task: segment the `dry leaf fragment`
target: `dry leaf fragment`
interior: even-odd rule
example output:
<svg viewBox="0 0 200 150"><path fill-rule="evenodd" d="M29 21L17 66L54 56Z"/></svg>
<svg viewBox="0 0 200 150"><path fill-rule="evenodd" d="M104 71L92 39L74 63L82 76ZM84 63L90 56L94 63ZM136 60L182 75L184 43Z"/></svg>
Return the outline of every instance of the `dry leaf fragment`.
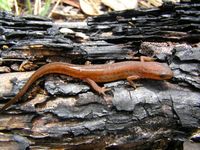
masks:
<svg viewBox="0 0 200 150"><path fill-rule="evenodd" d="M140 7L145 8L151 8L153 6L149 5L151 4L144 1L139 1L139 3Z"/></svg>
<svg viewBox="0 0 200 150"><path fill-rule="evenodd" d="M157 7L161 6L163 2L162 0L148 0L149 3L154 6Z"/></svg>
<svg viewBox="0 0 200 150"><path fill-rule="evenodd" d="M89 35L88 37L85 33L80 32L76 32L76 37L78 37L84 40L88 40L89 39Z"/></svg>
<svg viewBox="0 0 200 150"><path fill-rule="evenodd" d="M93 16L95 15L99 15L104 13L100 10L101 8L101 0L78 0L80 1L80 5L83 12L88 15L93 15Z"/></svg>
<svg viewBox="0 0 200 150"><path fill-rule="evenodd" d="M19 71L32 70L36 68L38 66L32 62L31 62L27 60L23 62L22 63L19 67Z"/></svg>
<svg viewBox="0 0 200 150"><path fill-rule="evenodd" d="M69 34L74 34L76 33L72 30L68 28L61 28L59 31L62 33L66 35Z"/></svg>
<svg viewBox="0 0 200 150"><path fill-rule="evenodd" d="M6 73L11 72L11 69L9 67L5 66L1 66L0 69L0 73Z"/></svg>
<svg viewBox="0 0 200 150"><path fill-rule="evenodd" d="M80 4L79 4L78 0L62 0L62 2L77 8L80 8Z"/></svg>
<svg viewBox="0 0 200 150"><path fill-rule="evenodd" d="M111 8L116 11L131 9L136 9L138 5L138 0L102 0L102 3L107 6Z"/></svg>

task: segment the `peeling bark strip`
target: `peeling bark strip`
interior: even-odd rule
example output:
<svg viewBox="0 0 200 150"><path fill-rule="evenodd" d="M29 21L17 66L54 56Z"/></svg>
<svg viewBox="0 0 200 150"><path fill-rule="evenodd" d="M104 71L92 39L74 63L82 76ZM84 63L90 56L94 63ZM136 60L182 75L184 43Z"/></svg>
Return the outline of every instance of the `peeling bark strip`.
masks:
<svg viewBox="0 0 200 150"><path fill-rule="evenodd" d="M0 39L0 69L2 73L0 75L0 108L12 97L16 94L33 72L18 72L25 70L34 70L49 61L69 61L80 64L87 60L91 60L95 63L101 63L105 61L131 59L133 54L141 55L154 56L159 61L168 63L174 73L174 79L167 81L141 80L137 82L143 85L134 90L130 87L126 81L120 81L103 84L108 88L112 88L112 92L109 93L113 103L109 108L105 103L103 99L96 94L82 81L64 76L50 75L42 79L42 83L33 85L34 89L29 91L22 102L12 106L11 108L0 115L0 149L61 149L159 149L182 149L183 141L188 139L195 130L200 127L200 64L200 35L199 31L200 25L200 7L199 3L184 3L173 5L165 5L158 9L116 12L106 15L95 17L88 21L89 26L70 26L75 32L82 32L89 36L89 39L85 41L80 39L76 34L64 34L59 31L64 27L69 27L69 25L63 24L55 24L50 20L38 17L14 17L13 15L2 12L0 14L0 30L1 34Z"/></svg>

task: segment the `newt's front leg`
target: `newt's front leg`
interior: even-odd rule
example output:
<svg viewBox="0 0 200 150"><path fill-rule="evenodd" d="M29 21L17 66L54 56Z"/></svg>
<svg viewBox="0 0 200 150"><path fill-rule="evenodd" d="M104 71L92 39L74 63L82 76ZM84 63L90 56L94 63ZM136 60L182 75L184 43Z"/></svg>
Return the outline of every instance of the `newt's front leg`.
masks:
<svg viewBox="0 0 200 150"><path fill-rule="evenodd" d="M140 84L137 84L132 81L135 80L140 79L140 77L136 75L132 75L132 76L127 77L127 80L131 86L132 86L135 90L137 86L140 86Z"/></svg>
<svg viewBox="0 0 200 150"><path fill-rule="evenodd" d="M112 90L110 88L102 87L98 86L96 82L88 78L87 78L85 79L84 79L94 90L100 94L103 94L101 95L106 96L105 92L108 91Z"/></svg>

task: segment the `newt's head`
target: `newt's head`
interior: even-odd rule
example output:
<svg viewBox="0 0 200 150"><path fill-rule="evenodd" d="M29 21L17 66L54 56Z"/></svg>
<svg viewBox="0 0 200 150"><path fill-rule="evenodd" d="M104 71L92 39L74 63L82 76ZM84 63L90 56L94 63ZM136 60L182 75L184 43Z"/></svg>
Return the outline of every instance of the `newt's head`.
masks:
<svg viewBox="0 0 200 150"><path fill-rule="evenodd" d="M167 64L160 63L156 62L146 62L148 63L144 63L143 74L144 78L159 80L164 80L171 79L173 77L173 73L172 71Z"/></svg>

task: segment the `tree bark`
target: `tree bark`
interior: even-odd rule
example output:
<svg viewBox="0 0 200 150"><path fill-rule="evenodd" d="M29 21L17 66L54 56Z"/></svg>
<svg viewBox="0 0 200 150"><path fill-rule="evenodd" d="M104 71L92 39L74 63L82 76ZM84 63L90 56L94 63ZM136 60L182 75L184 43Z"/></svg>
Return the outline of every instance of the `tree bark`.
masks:
<svg viewBox="0 0 200 150"><path fill-rule="evenodd" d="M48 75L37 81L21 101L11 107L0 115L0 149L7 149L91 149L183 149L183 142L190 138L192 134L198 132L200 125L200 102L200 95L199 91L200 87L200 43L200 34L199 30L200 26L199 10L200 4L193 2L189 3L171 4L165 4L159 8L147 10L131 10L106 14L88 19L87 24L77 23L75 27L73 23L58 24L43 18L32 16L17 17L4 12L0 13L1 28L0 45L1 66L0 67L0 108L17 93L35 70L46 63L54 61L61 61L79 64L83 64L89 60L94 64L105 63L111 61L133 60L133 55L138 56L144 55L154 57L160 62L167 63L173 71L174 75L173 79L168 81L139 80L140 86L134 90L127 82L122 80L101 85L112 89L108 94L112 101L112 105L107 105L102 97L97 94L83 81L68 77L59 75ZM69 28L74 31L72 32L65 28Z"/></svg>

